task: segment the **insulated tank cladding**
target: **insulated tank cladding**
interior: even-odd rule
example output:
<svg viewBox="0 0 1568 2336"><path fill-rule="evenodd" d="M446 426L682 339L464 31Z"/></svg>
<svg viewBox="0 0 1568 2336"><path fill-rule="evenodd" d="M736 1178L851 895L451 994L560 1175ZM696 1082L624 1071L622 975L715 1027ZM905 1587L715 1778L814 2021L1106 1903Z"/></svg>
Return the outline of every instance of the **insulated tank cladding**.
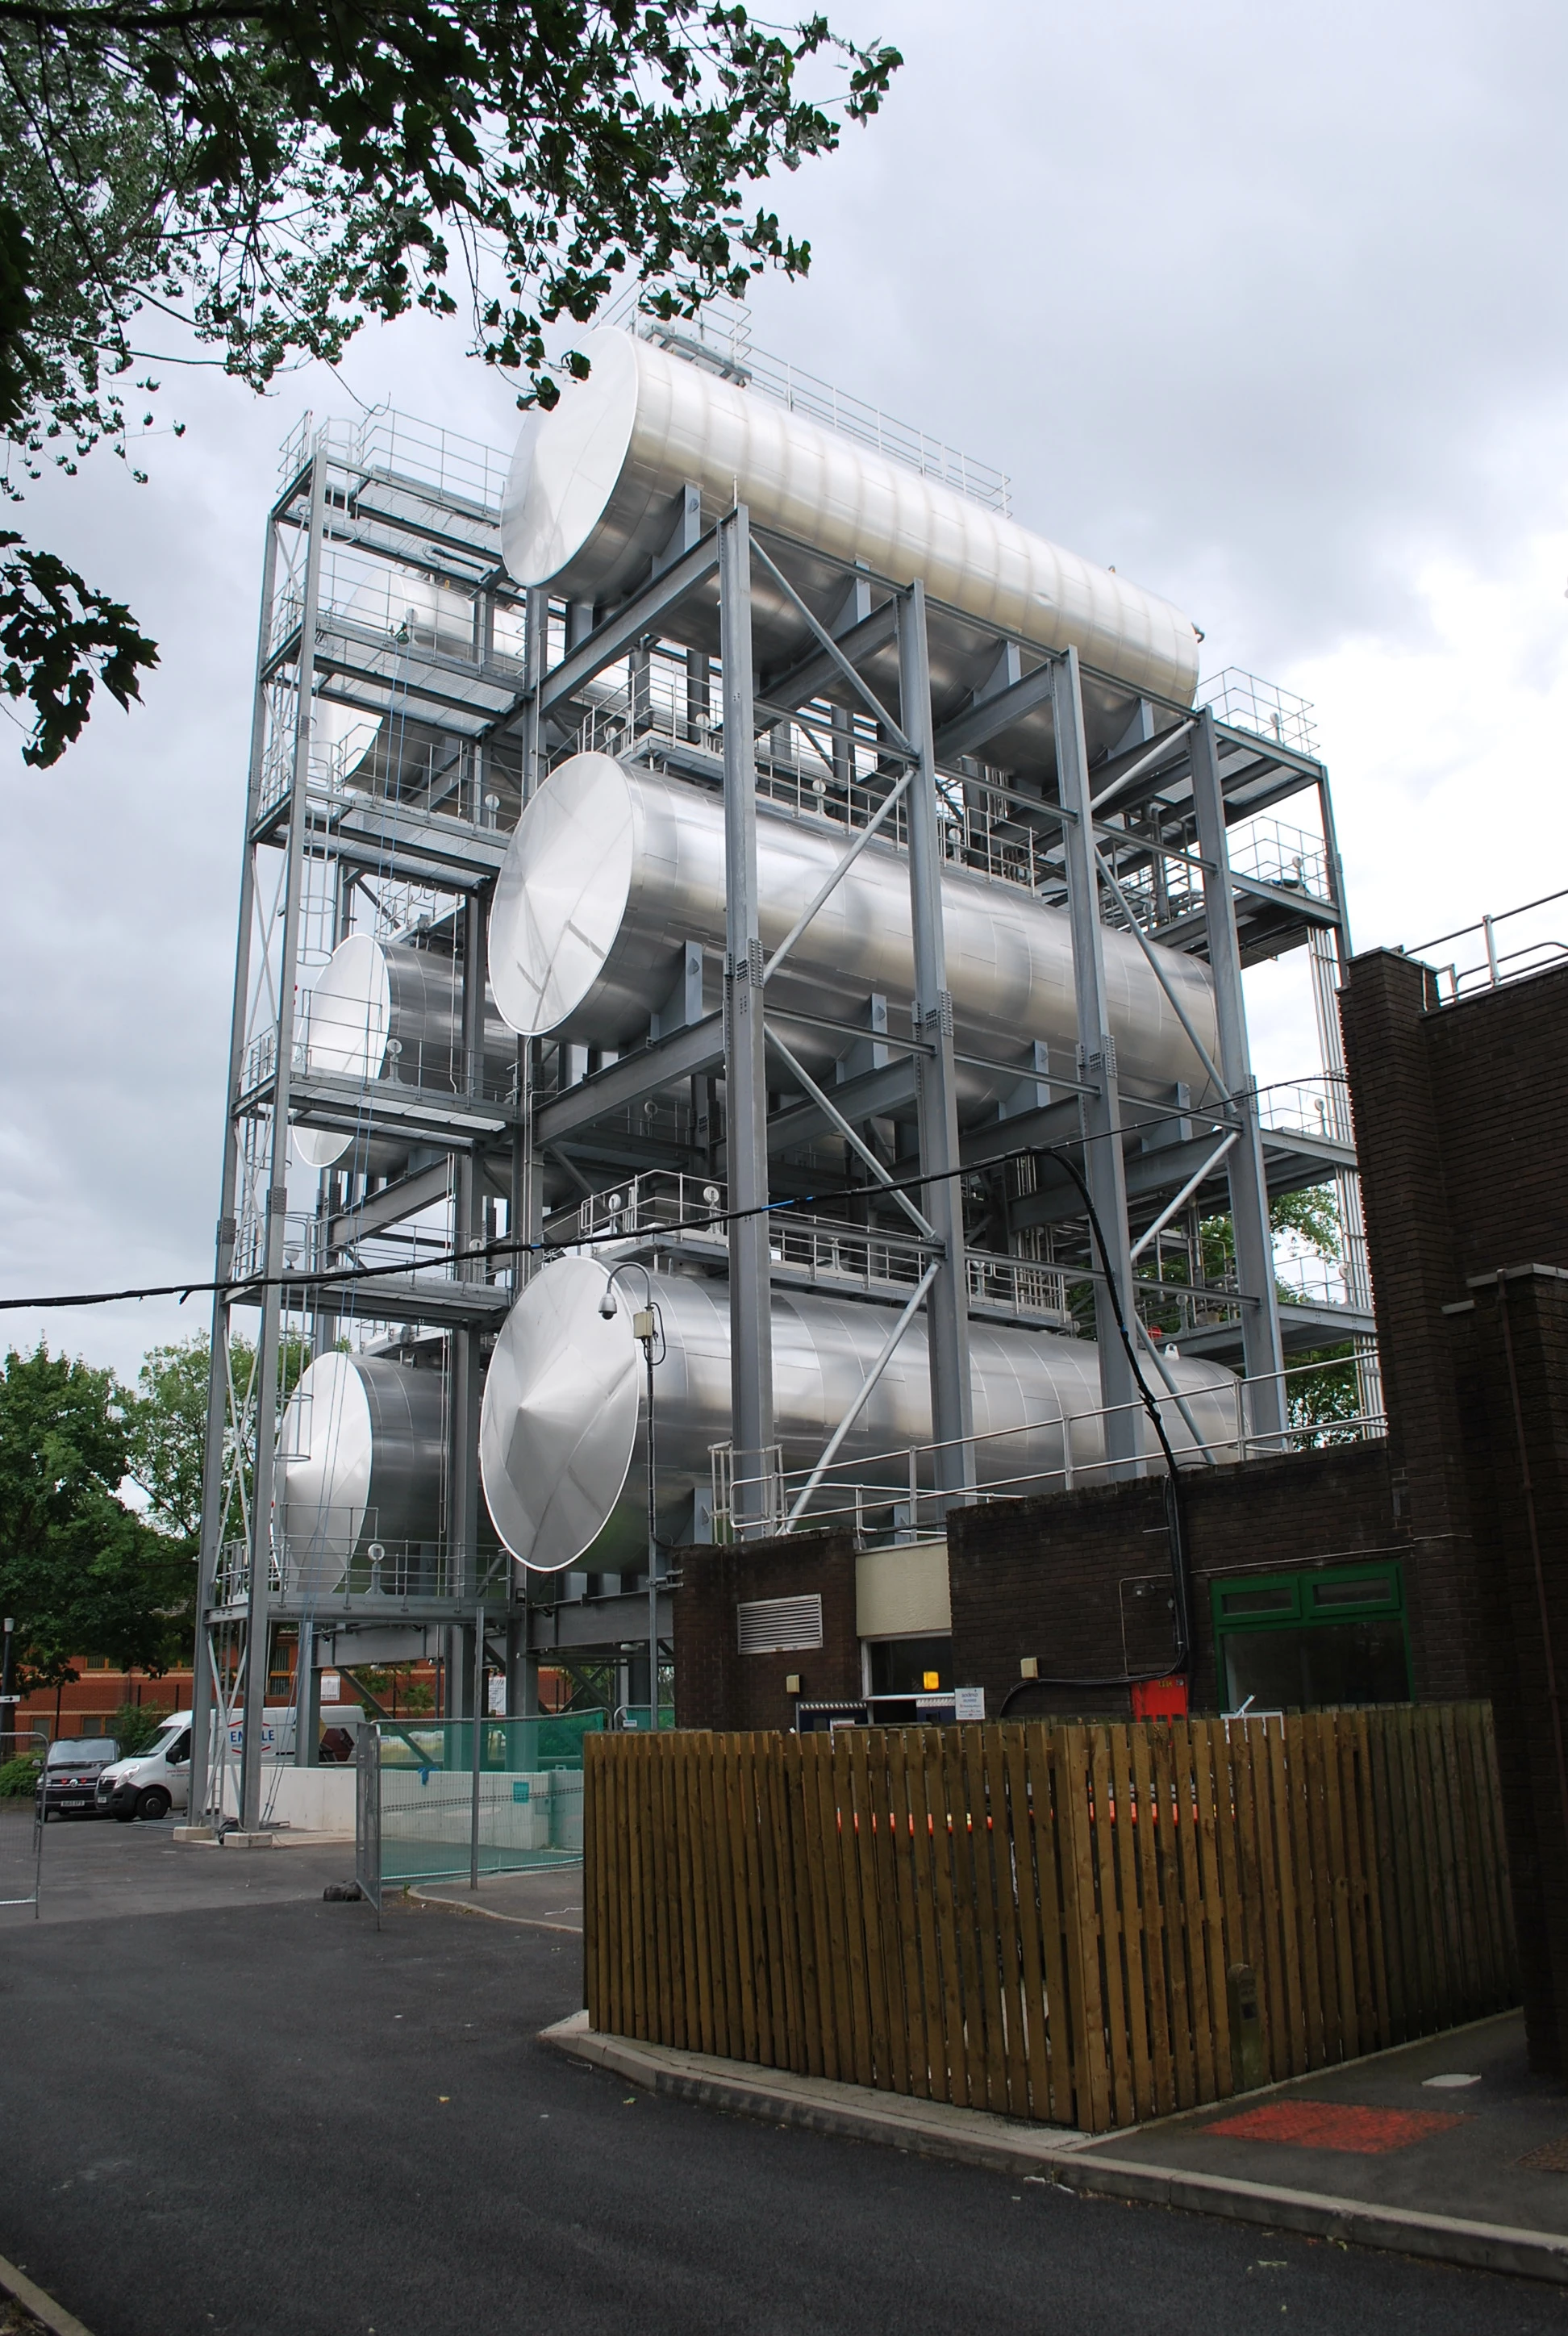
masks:
<svg viewBox="0 0 1568 2336"><path fill-rule="evenodd" d="M383 1080L446 1095L468 1092L470 1068L462 1041L462 964L445 953L404 943L384 944L365 933L353 933L339 944L312 986L305 1014L305 1065L307 1076L344 1079L370 1087ZM392 1139L374 1135L375 1103L372 1095L365 1104L365 1134L358 1138L337 1131L297 1126L292 1132L297 1153L307 1164L319 1169L334 1164L368 1137L381 1150L367 1163L375 1173L388 1173ZM483 1059L479 1070L484 1095L504 1095L516 1069L516 1044L487 989Z"/></svg>
<svg viewBox="0 0 1568 2336"><path fill-rule="evenodd" d="M481 1470L491 1519L512 1555L536 1569L561 1570L586 1557L591 1570L642 1570L647 1546L643 1350L632 1336L632 1313L642 1294L615 1282L611 1317L599 1310L610 1277L597 1259L569 1255L535 1275L509 1315L486 1377L480 1435ZM980 1488L1044 1491L1060 1485L1069 1420L1074 1468L1087 1468L1105 1456L1097 1350L1091 1341L973 1321L969 1324L977 1475ZM729 1290L726 1280L657 1274L652 1282L667 1350L654 1372L660 1538L678 1541L691 1531L693 1492L710 1484L711 1448L730 1436ZM811 1467L860 1388L896 1317L888 1307L774 1289L772 1317L776 1431L787 1472ZM931 1421L926 1323L916 1317L840 1451L839 1465L807 1516L852 1502L854 1481L880 1488L883 1503L908 1490L907 1448L930 1442ZM1222 1459L1234 1455L1236 1379L1221 1365L1179 1358L1168 1365L1204 1442ZM1165 1397L1161 1413L1176 1455L1193 1455L1193 1437L1174 1403ZM930 1489L929 1455L919 1480Z"/></svg>
<svg viewBox="0 0 1568 2336"><path fill-rule="evenodd" d="M561 1034L579 1043L622 1048L640 1040L679 975L686 941L722 953L726 941L723 798L709 790L591 753L559 765L528 804L510 841L491 912L489 959L494 998L503 1019L520 1035ZM958 1049L1027 1069L1019 1050L1044 1042L1058 1072L1072 1076L1077 1035L1069 916L1018 888L950 864L942 877L947 967ZM771 1017L788 1022L790 1008L842 1022L848 999L879 992L907 1011L914 988L908 860L878 837L862 851L768 984ZM1102 935L1110 1024L1124 1089L1162 1095L1180 1081L1200 1104L1209 1092L1208 1074L1160 980L1132 935L1107 928ZM825 819L801 818L757 803L758 915L765 954L782 941L844 852L846 830ZM1160 965L1212 1056L1217 1046L1212 976L1198 958L1162 949ZM1004 1097L1008 1081L959 1065L960 1107L970 1119ZM789 1043L812 1069L823 1070L852 1038L825 1038L804 1024L789 1025Z"/></svg>
<svg viewBox="0 0 1568 2336"><path fill-rule="evenodd" d="M1198 678L1198 638L1191 620L1166 600L1036 534L1017 521L793 409L617 329L599 329L579 344L591 366L586 381L564 384L555 408L529 415L519 439L502 509L502 553L511 576L523 586L550 585L573 602L613 601L643 582L671 534L671 505L688 482L699 488L707 521L742 502L755 522L901 587L920 579L930 598L1042 650L1076 648L1085 664L1139 690L1189 705ZM764 664L812 642L795 610L757 579L753 626ZM933 684L940 698L944 686L941 644L932 640Z"/></svg>
<svg viewBox="0 0 1568 2336"><path fill-rule="evenodd" d="M436 1548L441 1534L445 1445L444 1384L439 1372L403 1367L385 1358L330 1353L319 1358L306 1369L289 1400L280 1426L277 1499L287 1587L305 1595L326 1595L336 1589L351 1563L377 1542L405 1569L412 1552Z"/></svg>

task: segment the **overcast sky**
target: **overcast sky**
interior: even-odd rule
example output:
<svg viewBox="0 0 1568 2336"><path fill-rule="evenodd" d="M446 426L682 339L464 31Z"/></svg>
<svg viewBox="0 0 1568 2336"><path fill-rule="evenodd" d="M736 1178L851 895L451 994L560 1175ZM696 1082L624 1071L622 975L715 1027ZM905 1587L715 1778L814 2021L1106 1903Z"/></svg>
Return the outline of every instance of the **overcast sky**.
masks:
<svg viewBox="0 0 1568 2336"><path fill-rule="evenodd" d="M860 6L844 26L896 40L909 58L882 118L777 190L784 225L814 246L809 282L760 286L754 303L758 344L1009 471L1021 519L1174 599L1206 631L1205 673L1239 665L1310 697L1333 781L1357 946L1415 942L1568 883L1563 768L1568 725L1568 342L1563 106L1568 12L1541 0L1285 6L1104 0L1091 12L998 0ZM108 706L53 774L23 770L17 734L0 728L0 1294L88 1288L210 1272L244 770L263 521L281 440L303 409L348 411L347 393L327 375L297 376L264 404L208 374L168 372L140 491L107 459L34 494L26 522L133 608L161 643L162 663L133 715ZM363 338L343 367L352 390L506 445L515 429L503 384L463 355L461 331L415 324ZM206 1326L203 1300L0 1323L23 1346L39 1334L131 1374L146 1345ZM1254 1041L1261 1078L1311 1073L1315 1048L1299 959L1253 984Z"/></svg>

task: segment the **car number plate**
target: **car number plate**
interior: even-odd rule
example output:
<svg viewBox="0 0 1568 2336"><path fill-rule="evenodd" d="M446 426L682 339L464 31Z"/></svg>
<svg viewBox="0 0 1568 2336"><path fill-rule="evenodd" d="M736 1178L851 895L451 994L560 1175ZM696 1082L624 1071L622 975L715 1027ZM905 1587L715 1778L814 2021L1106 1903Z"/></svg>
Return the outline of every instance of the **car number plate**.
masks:
<svg viewBox="0 0 1568 2336"><path fill-rule="evenodd" d="M67 1807L84 1807L91 1805L87 1796L62 1796L61 1806Z"/></svg>

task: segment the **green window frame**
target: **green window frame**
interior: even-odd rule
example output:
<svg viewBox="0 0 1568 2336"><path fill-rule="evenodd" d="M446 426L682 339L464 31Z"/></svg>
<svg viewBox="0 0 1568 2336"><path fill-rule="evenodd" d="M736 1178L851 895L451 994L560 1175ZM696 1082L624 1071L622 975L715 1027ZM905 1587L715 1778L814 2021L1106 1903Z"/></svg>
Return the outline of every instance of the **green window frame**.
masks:
<svg viewBox="0 0 1568 2336"><path fill-rule="evenodd" d="M1393 1559L1313 1569L1305 1567L1279 1572L1224 1577L1213 1582L1211 1592L1217 1670L1222 1683L1225 1678L1224 1639L1234 1633L1330 1626L1340 1622L1392 1617L1398 1619L1404 1646L1407 1688L1410 1689L1409 1640L1401 1561Z"/></svg>

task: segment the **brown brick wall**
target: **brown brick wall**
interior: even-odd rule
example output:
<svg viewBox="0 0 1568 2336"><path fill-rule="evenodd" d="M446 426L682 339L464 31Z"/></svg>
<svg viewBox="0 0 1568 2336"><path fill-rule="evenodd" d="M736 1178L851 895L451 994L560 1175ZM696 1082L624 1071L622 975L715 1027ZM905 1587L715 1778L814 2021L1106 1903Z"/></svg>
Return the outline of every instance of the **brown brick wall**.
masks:
<svg viewBox="0 0 1568 2336"><path fill-rule="evenodd" d="M1154 1478L1015 1504L989 1503L953 1514L949 1528L956 1680L984 1687L991 1712L1019 1682L1019 1658L1034 1655L1044 1676L1102 1679L1165 1666L1174 1649L1164 1481ZM1193 1708L1219 1708L1209 1596L1213 1580L1228 1572L1336 1562L1392 1550L1407 1562L1413 1554L1408 1537L1394 1522L1386 1450L1379 1443L1330 1448L1227 1468L1183 1473L1183 1508L1193 1594ZM1014 1710L1127 1713L1126 1689L1086 1689L1041 1686L1020 1698Z"/></svg>
<svg viewBox="0 0 1568 2336"><path fill-rule="evenodd" d="M802 1698L816 1700L858 1698L861 1690L853 1534L839 1531L734 1544L687 1547L677 1554L681 1583L673 1595L677 1727L725 1729L782 1729L794 1726L794 1699L784 1685L788 1674L800 1675ZM823 1597L824 1646L822 1650L744 1656L738 1651L736 1608L742 1601L813 1593Z"/></svg>
<svg viewBox="0 0 1568 2336"><path fill-rule="evenodd" d="M1478 1290L1449 1320L1468 1429L1465 1447L1481 1562L1476 1568L1482 1646L1493 1702L1529 2048L1534 2067L1560 2078L1568 2072L1568 1785L1561 1731L1568 1716L1554 1724L1552 1689L1568 1694L1568 1278L1539 1269L1509 1274L1502 1287ZM1514 1352L1511 1381L1503 1305Z"/></svg>
<svg viewBox="0 0 1568 2336"><path fill-rule="evenodd" d="M1463 1460L1465 1436L1453 1342L1444 1330L1443 1307L1465 1299L1466 1276L1527 1260L1568 1264L1568 1213L1563 1166L1568 1156L1568 1086L1559 1070L1568 1034L1568 968L1440 1007L1427 968L1392 952L1374 951L1351 960L1340 1004L1359 1161L1397 1499L1427 1554L1410 1618L1417 1692L1434 1698L1485 1693L1481 1577L1471 1552L1471 1494Z"/></svg>

